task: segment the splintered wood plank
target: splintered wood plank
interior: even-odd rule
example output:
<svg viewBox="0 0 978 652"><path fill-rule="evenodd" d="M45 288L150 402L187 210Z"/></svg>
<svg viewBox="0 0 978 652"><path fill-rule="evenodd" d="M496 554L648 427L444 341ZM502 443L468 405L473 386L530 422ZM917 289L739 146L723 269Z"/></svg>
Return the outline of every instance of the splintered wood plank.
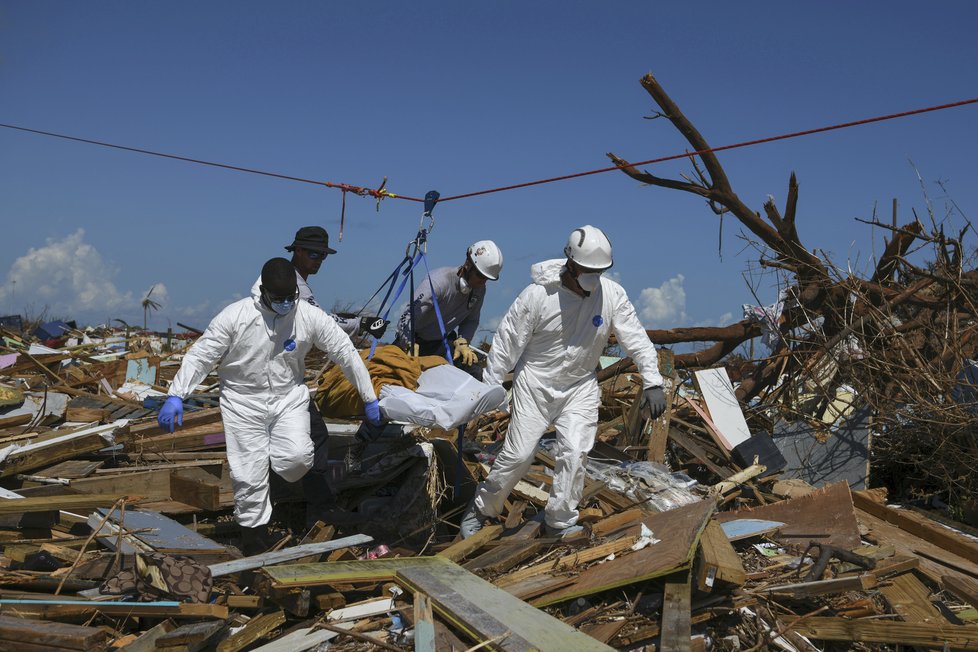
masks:
<svg viewBox="0 0 978 652"><path fill-rule="evenodd" d="M0 473L1 478L42 468L98 450L108 445L102 435L114 437L116 442L123 442L128 438L129 426L124 422L119 422L76 430L55 436L49 439L26 445L10 453L3 463Z"/></svg>
<svg viewBox="0 0 978 652"><path fill-rule="evenodd" d="M531 540L539 535L542 524L538 521L529 521L518 532L502 540L501 544L486 552L463 565L468 571L489 570L500 572L505 571L535 554L542 544Z"/></svg>
<svg viewBox="0 0 978 652"><path fill-rule="evenodd" d="M132 498L131 503L139 500L138 496L128 497L124 494L75 494L44 497L8 499L0 499L0 515L18 514L49 511L55 509L70 511L85 510L112 505L122 498Z"/></svg>
<svg viewBox="0 0 978 652"><path fill-rule="evenodd" d="M630 527L639 522L646 517L648 513L639 508L633 508L624 512L620 512L607 517L593 524L592 529L592 535L595 537L604 537L624 528Z"/></svg>
<svg viewBox="0 0 978 652"><path fill-rule="evenodd" d="M856 507L892 524L909 533L939 546L948 552L978 564L978 544L973 540L928 519L924 516L911 511L892 508L874 501L866 494L862 492L853 492L853 500Z"/></svg>
<svg viewBox="0 0 978 652"><path fill-rule="evenodd" d="M436 652L436 628L430 599L422 592L417 592L414 596L414 648L416 652Z"/></svg>
<svg viewBox="0 0 978 652"><path fill-rule="evenodd" d="M672 373L663 373L663 388L666 398L666 408L662 415L652 421L648 443L647 460L653 462L664 463L666 450L670 429L670 422L675 394L676 373L674 366L674 360L670 359L667 364ZM673 358L673 353L664 348L659 354L661 367L665 357Z"/></svg>
<svg viewBox="0 0 978 652"><path fill-rule="evenodd" d="M275 612L263 614L255 617L250 620L238 631L217 645L217 652L237 652L262 638L283 624L286 619L284 612L280 610Z"/></svg>
<svg viewBox="0 0 978 652"><path fill-rule="evenodd" d="M944 589L949 591L959 598L967 602L973 607L978 608L978 582L972 579L953 576L949 575L944 575L941 583Z"/></svg>
<svg viewBox="0 0 978 652"><path fill-rule="evenodd" d="M458 561L468 556L486 544L486 543L499 537L503 530L503 526L498 524L486 525L473 535L465 539L459 540L437 554L452 561Z"/></svg>
<svg viewBox="0 0 978 652"><path fill-rule="evenodd" d="M790 584L773 585L756 591L760 593L783 595L789 595L797 598L817 595L832 594L839 594L851 591L866 591L876 586L876 576L870 572L861 575Z"/></svg>
<svg viewBox="0 0 978 652"><path fill-rule="evenodd" d="M13 650L18 647L16 643L30 643L36 645L68 650L85 650L98 649L105 644L109 633L99 628L45 621L41 621L0 615L0 648Z"/></svg>
<svg viewBox="0 0 978 652"><path fill-rule="evenodd" d="M106 462L102 461L68 460L52 466L38 471L37 475L52 478L79 479L87 477L103 466Z"/></svg>
<svg viewBox="0 0 978 652"><path fill-rule="evenodd" d="M219 621L207 621L198 623L185 624L159 637L153 648L158 649L173 649L179 646L184 649L198 650L204 647L211 640L228 627L227 623Z"/></svg>
<svg viewBox="0 0 978 652"><path fill-rule="evenodd" d="M585 626L581 628L584 633L602 643L606 643L616 636L621 629L627 624L627 620L621 618L621 620L599 623Z"/></svg>
<svg viewBox="0 0 978 652"><path fill-rule="evenodd" d="M869 529L869 534L873 540L883 542L894 547L897 555L917 559L919 563L918 570L934 583L939 583L944 575L959 577L978 577L978 564L952 553L941 546L939 542L933 543L908 532L893 524L879 518L859 508L856 514L860 523Z"/></svg>
<svg viewBox="0 0 978 652"><path fill-rule="evenodd" d="M661 622L660 646L664 650L679 652L690 652L691 624L691 591L689 573L684 572L667 577L665 582Z"/></svg>
<svg viewBox="0 0 978 652"><path fill-rule="evenodd" d="M545 575L525 578L517 582L507 584L498 586L512 595L522 600L527 601L538 596L555 591L572 584L572 578L565 576L555 576L548 574Z"/></svg>
<svg viewBox="0 0 978 652"><path fill-rule="evenodd" d="M841 481L799 497L753 508L718 513L716 519L721 523L740 518L762 519L786 523L775 538L781 542L806 547L812 539L820 543L827 543L850 550L860 545L859 530L854 511L852 495L846 482Z"/></svg>
<svg viewBox="0 0 978 652"><path fill-rule="evenodd" d="M98 613L111 616L190 618L209 618L226 619L228 615L228 608L222 605L208 604L192 604L173 601L145 602L66 600L5 600L0 600L0 610L18 614L26 617L55 618L74 616L86 616Z"/></svg>
<svg viewBox="0 0 978 652"><path fill-rule="evenodd" d="M948 622L941 611L931 601L931 592L913 573L905 573L889 580L879 590L893 611L902 616L905 621L911 622L937 624L944 624Z"/></svg>
<svg viewBox="0 0 978 652"><path fill-rule="evenodd" d="M643 522L660 542L602 564L584 570L569 587L537 599L532 602L535 606L544 606L622 586L663 576L690 567L700 536L715 508L713 501L705 500L664 512L647 515Z"/></svg>
<svg viewBox="0 0 978 652"><path fill-rule="evenodd" d="M501 588L505 588L539 574L558 572L573 569L581 565L613 554L617 555L629 549L638 540L638 536L624 536L618 539L602 544L582 549L555 560L537 564L500 576L494 583Z"/></svg>
<svg viewBox="0 0 978 652"><path fill-rule="evenodd" d="M579 651L612 649L544 612L536 609L449 561L442 558L432 557L437 563L404 566L397 571L397 580L411 590L423 592L430 597L434 611L479 642L487 642L486 648L496 650L572 650Z"/></svg>
<svg viewBox="0 0 978 652"><path fill-rule="evenodd" d="M185 422L184 426L176 432L161 434L160 428L154 424L157 435L153 436L134 437L125 442L124 449L126 453L139 454L147 452L182 451L225 446L224 426L222 422L204 424L194 427L188 427Z"/></svg>
<svg viewBox="0 0 978 652"><path fill-rule="evenodd" d="M694 380L706 405L711 420L720 435L719 443L729 451L750 438L751 434L736 396L731 382L724 367L694 371Z"/></svg>
<svg viewBox="0 0 978 652"><path fill-rule="evenodd" d="M872 620L851 620L843 618L825 617L812 617L803 619L791 626L792 631L814 639L834 641L856 641L943 649L947 649L978 650L978 626L973 625L930 624Z"/></svg>
<svg viewBox="0 0 978 652"><path fill-rule="evenodd" d="M712 591L716 583L720 582L740 586L746 581L746 573L740 558L727 537L721 525L716 521L711 519L707 525L700 539L699 556L699 566L696 579L698 589L705 592Z"/></svg>
<svg viewBox="0 0 978 652"><path fill-rule="evenodd" d="M141 634L137 639L126 644L124 648L126 652L156 652L156 641L166 634L176 629L177 625L171 620L167 619L159 623Z"/></svg>

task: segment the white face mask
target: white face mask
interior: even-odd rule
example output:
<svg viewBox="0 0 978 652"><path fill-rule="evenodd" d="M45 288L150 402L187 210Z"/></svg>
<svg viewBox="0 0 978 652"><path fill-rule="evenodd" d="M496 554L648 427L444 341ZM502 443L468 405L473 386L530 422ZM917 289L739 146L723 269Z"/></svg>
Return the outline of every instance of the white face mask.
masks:
<svg viewBox="0 0 978 652"><path fill-rule="evenodd" d="M459 279L459 290L464 296L470 293L472 289L470 285L467 282L464 275L458 277Z"/></svg>
<svg viewBox="0 0 978 652"><path fill-rule="evenodd" d="M576 280L581 289L589 293L594 292L600 285L600 281L601 273L582 273L584 274L579 274Z"/></svg>
<svg viewBox="0 0 978 652"><path fill-rule="evenodd" d="M273 311L282 316L286 315L294 309L296 302L294 299L290 299L282 302L269 302Z"/></svg>

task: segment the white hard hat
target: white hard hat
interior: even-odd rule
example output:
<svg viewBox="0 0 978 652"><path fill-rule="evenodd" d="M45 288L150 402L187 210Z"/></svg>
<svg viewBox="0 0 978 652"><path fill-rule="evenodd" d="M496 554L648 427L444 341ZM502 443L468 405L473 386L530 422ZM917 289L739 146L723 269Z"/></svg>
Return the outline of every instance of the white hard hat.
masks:
<svg viewBox="0 0 978 652"><path fill-rule="evenodd" d="M481 240L471 245L467 250L467 257L481 274L490 280L497 280L501 271L503 264L503 257L501 252L497 245L491 240Z"/></svg>
<svg viewBox="0 0 978 652"><path fill-rule="evenodd" d="M613 265L612 248L609 238L598 228L590 225L586 225L574 230L570 235L564 251L565 255L579 265L586 268L596 270L604 270L609 268Z"/></svg>

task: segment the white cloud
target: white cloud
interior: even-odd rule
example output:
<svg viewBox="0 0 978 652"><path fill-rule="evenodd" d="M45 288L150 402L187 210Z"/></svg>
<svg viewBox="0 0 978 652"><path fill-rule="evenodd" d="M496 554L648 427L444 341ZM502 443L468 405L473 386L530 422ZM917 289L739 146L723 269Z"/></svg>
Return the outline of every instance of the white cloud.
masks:
<svg viewBox="0 0 978 652"><path fill-rule="evenodd" d="M643 289L636 303L640 318L646 327L659 329L677 326L686 321L686 293L683 285L684 277L681 273L675 276L656 288L652 287Z"/></svg>
<svg viewBox="0 0 978 652"><path fill-rule="evenodd" d="M95 247L85 242L83 228L61 240L49 239L44 247L29 249L27 253L14 261L0 290L0 303L17 312L26 304L37 310L49 309L53 316L98 315L102 318L108 312L131 308L138 304L130 292L121 292L112 281L118 271L105 261Z"/></svg>

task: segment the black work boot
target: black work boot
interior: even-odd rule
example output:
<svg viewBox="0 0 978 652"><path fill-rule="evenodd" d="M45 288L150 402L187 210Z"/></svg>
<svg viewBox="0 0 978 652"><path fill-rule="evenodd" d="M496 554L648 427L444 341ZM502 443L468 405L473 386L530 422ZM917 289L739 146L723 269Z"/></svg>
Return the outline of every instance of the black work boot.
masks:
<svg viewBox="0 0 978 652"><path fill-rule="evenodd" d="M269 529L267 524L254 527L249 527L241 526L242 535L241 540L241 544L242 552L245 557L249 557L264 553L276 543Z"/></svg>

